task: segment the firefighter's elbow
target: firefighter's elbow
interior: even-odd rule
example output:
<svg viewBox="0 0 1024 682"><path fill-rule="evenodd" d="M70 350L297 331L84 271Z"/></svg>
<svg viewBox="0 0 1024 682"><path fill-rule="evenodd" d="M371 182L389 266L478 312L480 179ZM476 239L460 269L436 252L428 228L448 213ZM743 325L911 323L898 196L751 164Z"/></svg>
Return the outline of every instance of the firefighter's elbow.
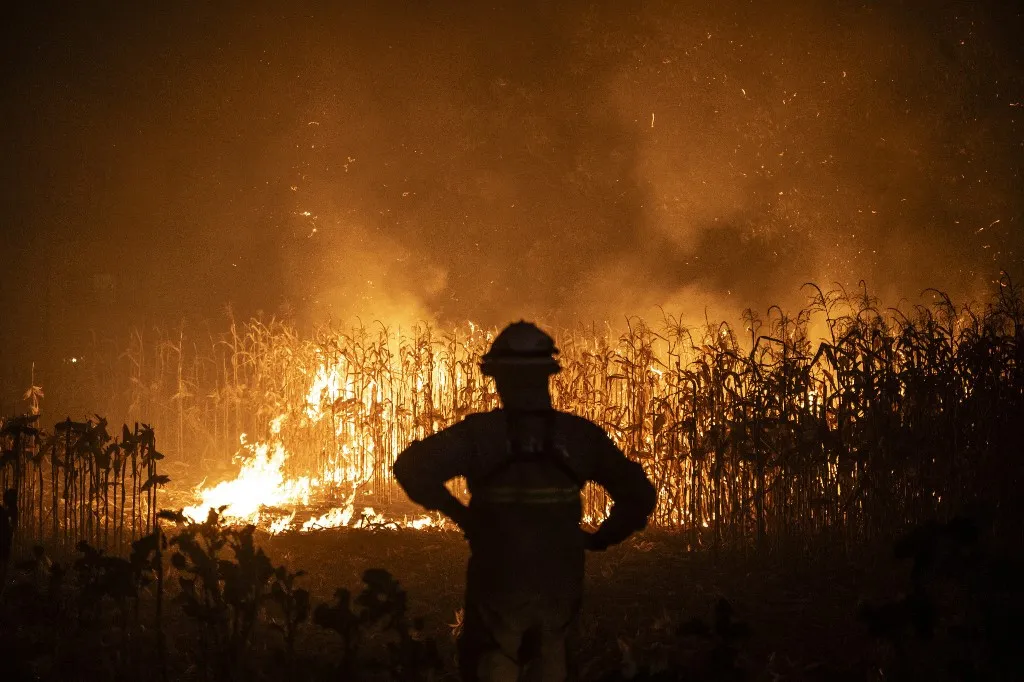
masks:
<svg viewBox="0 0 1024 682"><path fill-rule="evenodd" d="M644 510L644 515L645 519L654 511L657 503L657 492L655 487L647 480L641 500L642 507Z"/></svg>
<svg viewBox="0 0 1024 682"><path fill-rule="evenodd" d="M657 491L655 487L640 464L633 462L633 496L635 503L635 507L638 512L642 512L645 519L654 511L657 501Z"/></svg>
<svg viewBox="0 0 1024 682"><path fill-rule="evenodd" d="M419 442L415 442L399 455L392 466L392 471L395 480L401 487L409 499L418 504L429 507L437 487L444 484L439 483L422 457L423 452L416 449Z"/></svg>
<svg viewBox="0 0 1024 682"><path fill-rule="evenodd" d="M417 466L417 460L421 459L419 452L421 449L421 441L414 441L397 455L392 467L392 471L396 479L407 478L412 475Z"/></svg>
<svg viewBox="0 0 1024 682"><path fill-rule="evenodd" d="M394 479L412 500L416 494L417 488L421 487L421 482L422 476L410 462L408 458L404 459L400 457L395 462L392 468Z"/></svg>
<svg viewBox="0 0 1024 682"><path fill-rule="evenodd" d="M395 461L392 467L392 473L395 481L404 488L406 486L406 482L408 478L408 469L406 461L400 455Z"/></svg>

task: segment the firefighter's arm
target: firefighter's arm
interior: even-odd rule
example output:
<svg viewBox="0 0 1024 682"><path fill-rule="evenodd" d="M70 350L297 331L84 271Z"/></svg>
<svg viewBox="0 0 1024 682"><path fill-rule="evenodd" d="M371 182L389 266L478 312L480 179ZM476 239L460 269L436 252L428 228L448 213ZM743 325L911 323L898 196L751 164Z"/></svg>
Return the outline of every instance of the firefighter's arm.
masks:
<svg viewBox="0 0 1024 682"><path fill-rule="evenodd" d="M604 488L612 500L613 504L608 516L587 540L587 549L601 551L628 538L631 534L644 528L648 517L656 505L656 491L640 464L630 460L599 427L595 427L595 435L594 466L589 479Z"/></svg>
<svg viewBox="0 0 1024 682"><path fill-rule="evenodd" d="M399 454L393 465L394 476L411 500L430 510L440 511L465 530L468 510L447 488L445 483L451 479L465 474L472 452L472 443L463 422L419 441L415 441Z"/></svg>

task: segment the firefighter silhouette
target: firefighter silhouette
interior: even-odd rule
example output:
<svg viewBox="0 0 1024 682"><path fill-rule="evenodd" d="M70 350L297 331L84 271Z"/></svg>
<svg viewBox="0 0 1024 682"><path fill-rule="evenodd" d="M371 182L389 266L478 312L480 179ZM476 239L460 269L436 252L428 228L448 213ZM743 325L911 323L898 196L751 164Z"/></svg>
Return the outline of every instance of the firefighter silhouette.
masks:
<svg viewBox="0 0 1024 682"><path fill-rule="evenodd" d="M411 445L394 461L394 475L411 500L450 517L465 532L471 551L467 575L463 627L458 646L460 672L464 680L554 682L572 678L570 638L581 606L585 550L601 551L643 528L656 502L656 492L640 465L628 459L599 426L578 416L553 409L548 384L550 376L560 371L553 339L532 324L520 321L503 329L481 361L482 374L494 378L503 409L466 416L464 420ZM581 530L581 488L589 480L603 487L614 502L610 512L593 534ZM445 487L446 481L464 475L471 496L467 507Z"/></svg>

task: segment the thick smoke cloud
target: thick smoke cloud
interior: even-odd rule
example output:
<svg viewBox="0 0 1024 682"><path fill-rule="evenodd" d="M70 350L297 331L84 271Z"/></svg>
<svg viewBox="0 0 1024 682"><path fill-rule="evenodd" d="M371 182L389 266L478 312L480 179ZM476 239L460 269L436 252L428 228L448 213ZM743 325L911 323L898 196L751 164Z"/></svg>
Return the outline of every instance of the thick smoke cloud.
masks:
<svg viewBox="0 0 1024 682"><path fill-rule="evenodd" d="M91 327L218 317L228 303L243 316L259 310L313 320L325 317L502 321L525 314L554 322L648 314L658 305L698 318L802 302L802 282L856 284L861 278L890 302L935 285L961 297L975 295L1004 268L1019 269L1021 256L1021 16L1014 10L959 3L802 3L715 4L666 2L641 5L565 3L344 3L327 11L319 4L86 9L34 9L8 23L3 42L3 261L7 348L37 346L43 336L58 346Z"/></svg>

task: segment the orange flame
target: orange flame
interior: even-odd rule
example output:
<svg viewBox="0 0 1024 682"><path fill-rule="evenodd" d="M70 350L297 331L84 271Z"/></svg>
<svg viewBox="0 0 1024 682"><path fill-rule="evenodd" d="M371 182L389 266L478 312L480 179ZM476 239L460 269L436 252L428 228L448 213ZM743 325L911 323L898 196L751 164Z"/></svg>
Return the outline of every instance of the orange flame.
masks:
<svg viewBox="0 0 1024 682"><path fill-rule="evenodd" d="M359 516L355 512L357 491L365 481L360 478L366 474L347 461L353 452L347 443L340 446L341 461L320 471L316 476L289 476L286 472L289 451L282 432L290 417L290 413L282 413L269 421L269 440L249 444L245 433L240 436L241 454L235 457L240 469L234 478L206 488L202 482L192 492L194 503L182 509L186 517L197 522L205 520L209 509L221 509L221 518L232 524L254 524L273 535L291 531L308 532L321 529L356 526L423 529L429 528L446 529L445 521L427 515L412 519L386 517L367 506ZM350 374L347 379L340 362L331 364L324 362L317 369L310 384L301 413L307 426L314 425L330 415L324 407L357 398ZM337 495L339 485L350 488L344 503L331 508L325 513L298 520L299 510ZM346 434L346 423L340 419L334 426L335 437L342 441ZM373 454L373 441L360 444L366 454ZM379 388L371 384L370 397L380 399Z"/></svg>

